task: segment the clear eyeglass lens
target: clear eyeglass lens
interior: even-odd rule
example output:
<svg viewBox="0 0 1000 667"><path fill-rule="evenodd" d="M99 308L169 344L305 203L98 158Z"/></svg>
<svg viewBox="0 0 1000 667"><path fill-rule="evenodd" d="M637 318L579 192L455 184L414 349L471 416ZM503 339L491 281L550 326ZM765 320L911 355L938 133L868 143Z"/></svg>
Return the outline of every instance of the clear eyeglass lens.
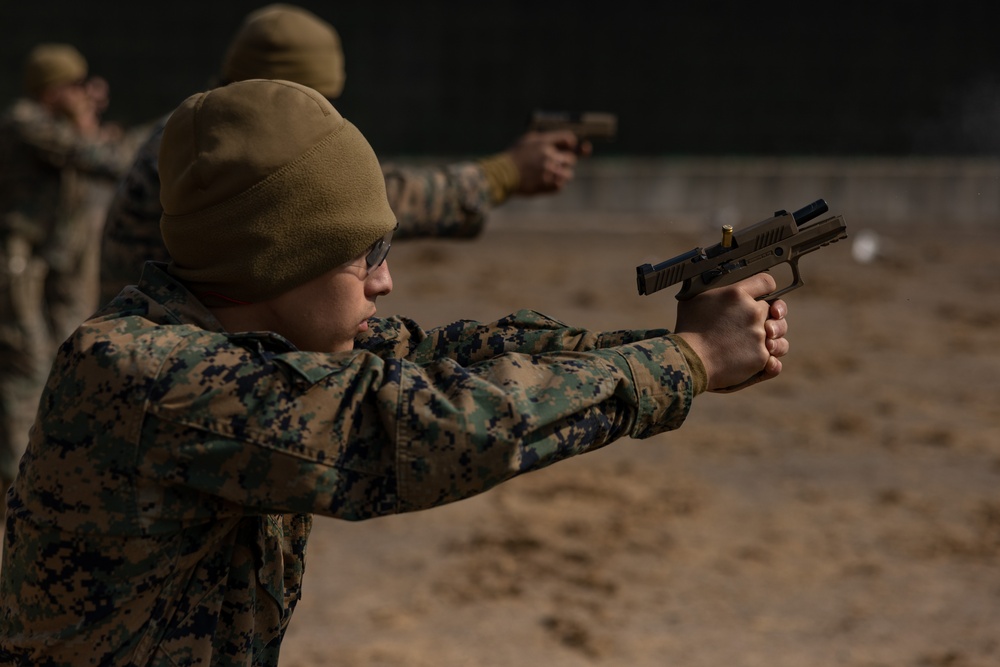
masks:
<svg viewBox="0 0 1000 667"><path fill-rule="evenodd" d="M381 265L385 261L391 246L391 241L395 228L386 233L386 235L374 243L368 252L365 257L366 267L369 272Z"/></svg>

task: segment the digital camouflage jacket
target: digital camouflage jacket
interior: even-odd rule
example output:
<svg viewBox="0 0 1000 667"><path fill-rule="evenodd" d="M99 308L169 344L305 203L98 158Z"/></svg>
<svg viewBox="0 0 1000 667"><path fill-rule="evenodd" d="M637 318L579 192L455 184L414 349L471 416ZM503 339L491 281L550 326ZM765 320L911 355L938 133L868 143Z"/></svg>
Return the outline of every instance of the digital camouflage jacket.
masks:
<svg viewBox="0 0 1000 667"><path fill-rule="evenodd" d="M532 311L521 311L491 323L463 321L425 331L406 318L375 318L353 351L328 354L299 351L274 332L226 333L211 313L158 264L149 263L139 281L78 329L59 349L21 469L10 492L0 584L0 663L20 665L277 666L279 645L301 591L306 545L313 514L354 520L425 509L473 496L516 476L606 445L621 437L643 438L680 426L696 392L682 344L665 330L594 332L573 328Z"/></svg>

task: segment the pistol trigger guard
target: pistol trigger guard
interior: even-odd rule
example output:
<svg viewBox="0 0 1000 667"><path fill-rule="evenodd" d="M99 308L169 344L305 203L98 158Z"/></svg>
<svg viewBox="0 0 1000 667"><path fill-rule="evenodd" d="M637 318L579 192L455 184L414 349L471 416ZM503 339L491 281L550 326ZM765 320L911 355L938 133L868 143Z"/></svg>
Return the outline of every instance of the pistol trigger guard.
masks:
<svg viewBox="0 0 1000 667"><path fill-rule="evenodd" d="M692 284L691 279L685 279L682 284L681 288L675 296L678 301L682 301L687 300L696 295L696 292L692 291Z"/></svg>
<svg viewBox="0 0 1000 667"><path fill-rule="evenodd" d="M798 265L798 257L796 259L788 262L791 268L793 281L790 284L783 288L763 296L757 298L756 300L765 300L770 303L779 297L803 285L804 283L801 277Z"/></svg>

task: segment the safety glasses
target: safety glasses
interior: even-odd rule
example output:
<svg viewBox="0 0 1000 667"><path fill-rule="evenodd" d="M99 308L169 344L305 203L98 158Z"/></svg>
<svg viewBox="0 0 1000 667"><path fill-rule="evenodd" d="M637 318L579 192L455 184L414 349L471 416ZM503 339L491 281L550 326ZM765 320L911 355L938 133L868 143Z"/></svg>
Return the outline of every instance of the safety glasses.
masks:
<svg viewBox="0 0 1000 667"><path fill-rule="evenodd" d="M391 246L391 240L394 232L398 227L398 223L397 226L388 232L381 238L376 241L368 250L365 255L366 270L369 274L378 267L385 261Z"/></svg>

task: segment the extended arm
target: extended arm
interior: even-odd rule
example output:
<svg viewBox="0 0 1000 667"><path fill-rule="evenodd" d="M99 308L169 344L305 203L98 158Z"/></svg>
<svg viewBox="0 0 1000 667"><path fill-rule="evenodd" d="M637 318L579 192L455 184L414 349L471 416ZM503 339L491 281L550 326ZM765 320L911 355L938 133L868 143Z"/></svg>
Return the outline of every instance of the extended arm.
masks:
<svg viewBox="0 0 1000 667"><path fill-rule="evenodd" d="M125 173L138 146L138 132L131 132L124 135L95 132L85 137L69 121L55 119L34 102L23 100L14 107L12 118L22 141L33 148L40 159L56 167L71 166L90 174L116 179Z"/></svg>
<svg viewBox="0 0 1000 667"><path fill-rule="evenodd" d="M383 164L388 200L399 222L396 238L435 237L470 238L482 233L489 212L513 196L532 196L559 192L572 180L578 157L589 155L591 150L589 142L580 142L571 131L528 132L521 136L505 151L473 161L458 162L441 166L407 166L391 163Z"/></svg>
<svg viewBox="0 0 1000 667"><path fill-rule="evenodd" d="M397 317L370 320L370 332L356 340L356 347L370 351L385 358L400 357L417 364L425 364L441 358L448 358L463 365L487 360L508 352L531 354L564 351L584 352L666 335L670 333L667 329L631 330L596 332L569 326L533 310L520 310L495 322L485 323L469 320L460 320L443 326L425 330L410 319Z"/></svg>

